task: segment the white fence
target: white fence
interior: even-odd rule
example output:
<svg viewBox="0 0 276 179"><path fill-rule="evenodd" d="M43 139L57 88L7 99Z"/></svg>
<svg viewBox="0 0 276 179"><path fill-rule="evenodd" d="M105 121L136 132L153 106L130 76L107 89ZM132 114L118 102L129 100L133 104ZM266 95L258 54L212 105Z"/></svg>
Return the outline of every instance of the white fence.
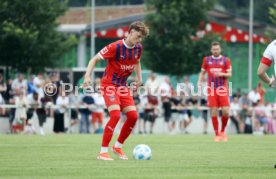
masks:
<svg viewBox="0 0 276 179"><path fill-rule="evenodd" d="M81 106L69 105L66 109L65 117L64 119L66 128L73 133L79 133L79 126L78 124L70 128L70 123L71 109L76 109L87 108L87 106ZM197 117L193 117L193 122L187 127L187 131L191 134L203 134L203 126L204 120L199 116ZM152 133L159 134L165 134L170 133L162 115L156 119L154 128ZM9 132L9 121L8 117L0 117L0 134L4 134ZM53 134L53 122L54 120L52 116L46 118L47 119L43 127L46 134ZM230 120L229 120L227 129L227 133L235 134L236 130L234 126ZM210 116L208 113L208 124L207 133L213 133L213 128L210 120ZM187 109L202 111L210 108L206 107L187 107ZM33 118L35 128L38 129L38 122L37 115L34 113ZM176 129L171 133L175 134L182 133L179 129L179 124L180 123L176 122ZM18 108L14 105L0 105L0 108L10 109L11 108ZM252 119L255 119L256 111L260 108L256 107L257 108L249 108L252 112ZM117 126L115 133L118 133L121 126L124 123L120 121ZM53 110L59 108L59 106L51 105L45 107ZM105 115L103 123L105 125L109 118ZM138 133L138 128L139 122L138 120L134 133ZM89 109L97 108L97 105L89 105ZM271 112L276 110L275 108L269 108ZM254 128L254 121L251 121L252 128ZM273 121L275 121L275 117L273 117ZM275 126L275 123L271 124Z"/></svg>

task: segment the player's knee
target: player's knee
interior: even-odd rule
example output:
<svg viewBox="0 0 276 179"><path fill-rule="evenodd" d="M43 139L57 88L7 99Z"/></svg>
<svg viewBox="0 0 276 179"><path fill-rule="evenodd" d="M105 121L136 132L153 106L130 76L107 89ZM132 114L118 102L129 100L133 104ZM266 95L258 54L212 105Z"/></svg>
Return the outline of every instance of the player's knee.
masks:
<svg viewBox="0 0 276 179"><path fill-rule="evenodd" d="M229 115L229 111L227 110L223 110L222 113L223 116L228 116Z"/></svg>
<svg viewBox="0 0 276 179"><path fill-rule="evenodd" d="M217 116L217 110L218 109L214 108L212 109L211 110L211 115L213 116Z"/></svg>
<svg viewBox="0 0 276 179"><path fill-rule="evenodd" d="M137 121L138 117L137 111L130 111L126 113L127 119L128 120L129 120L134 123Z"/></svg>
<svg viewBox="0 0 276 179"><path fill-rule="evenodd" d="M110 118L112 118L114 120L120 120L121 114L120 116L120 111L118 110L114 110L109 112L110 116Z"/></svg>

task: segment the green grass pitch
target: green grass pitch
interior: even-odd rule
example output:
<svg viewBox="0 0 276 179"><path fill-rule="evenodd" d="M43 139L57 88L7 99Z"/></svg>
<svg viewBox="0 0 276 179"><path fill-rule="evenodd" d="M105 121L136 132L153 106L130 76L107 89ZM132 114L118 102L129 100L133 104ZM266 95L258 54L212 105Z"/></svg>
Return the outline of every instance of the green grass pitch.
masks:
<svg viewBox="0 0 276 179"><path fill-rule="evenodd" d="M212 135L150 135L146 136L138 135L132 135L125 144L124 149L130 160L126 161L122 161L112 154L116 161L97 161L96 157L100 147L101 140L101 136L95 135L60 135L38 136L14 135L2 135L0 138L0 178L24 178L28 179L33 178L62 178L66 179L71 178L121 178L125 179L132 178L166 178L170 179L179 178L270 178L276 178L276 170L274 166L276 163L276 140L275 136L244 136L230 135L228 143L214 143ZM132 159L132 151L135 146L144 143L151 147L153 156L151 161L136 161ZM113 137L112 145L116 138Z"/></svg>

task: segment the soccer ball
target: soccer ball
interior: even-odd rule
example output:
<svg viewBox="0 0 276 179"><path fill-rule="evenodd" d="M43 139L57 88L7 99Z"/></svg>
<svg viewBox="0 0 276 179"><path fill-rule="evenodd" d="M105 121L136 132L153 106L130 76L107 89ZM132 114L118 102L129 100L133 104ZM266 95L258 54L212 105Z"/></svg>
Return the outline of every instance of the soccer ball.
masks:
<svg viewBox="0 0 276 179"><path fill-rule="evenodd" d="M150 147L144 144L140 144L136 146L133 151L133 159L136 160L150 160L152 156Z"/></svg>

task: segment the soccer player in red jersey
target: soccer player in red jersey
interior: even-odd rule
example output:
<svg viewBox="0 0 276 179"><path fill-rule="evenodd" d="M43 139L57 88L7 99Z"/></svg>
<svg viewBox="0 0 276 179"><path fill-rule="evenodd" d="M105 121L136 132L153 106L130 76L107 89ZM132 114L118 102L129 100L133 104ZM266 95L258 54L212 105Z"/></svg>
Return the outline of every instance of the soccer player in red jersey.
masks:
<svg viewBox="0 0 276 179"><path fill-rule="evenodd" d="M101 151L96 158L100 160L113 160L108 153L108 147L117 124L120 119L120 114L122 110L126 115L127 119L122 128L115 144L111 148L114 153L118 155L120 159L124 160L128 159L122 150L122 146L132 131L138 118L136 109L133 98L128 87L126 85L128 78L134 70L136 73L137 78L136 87L139 87L142 83L141 69L140 60L142 52L142 47L141 42L144 37L148 36L149 30L147 26L142 22L136 21L129 26L128 35L125 39L119 40L106 46L96 55L89 62L86 73L84 77L84 81L83 88L88 87L91 82L90 79L90 75L98 61L106 59L108 63L101 81L101 90L107 107L109 112L110 118L104 129Z"/></svg>
<svg viewBox="0 0 276 179"><path fill-rule="evenodd" d="M214 142L218 142L221 140L227 142L227 137L225 133L225 128L227 124L229 116L229 97L228 80L232 75L232 71L230 59L226 57L221 55L221 46L219 42L213 42L211 46L211 51L212 55L204 58L203 61L201 71L199 75L198 84L197 84L199 89L203 78L206 72L208 76L208 90L207 88L208 106L210 107L211 113L212 122L214 129L215 133L215 137ZM218 121L218 108L222 108L222 113L221 122L222 124L221 129L219 132Z"/></svg>

